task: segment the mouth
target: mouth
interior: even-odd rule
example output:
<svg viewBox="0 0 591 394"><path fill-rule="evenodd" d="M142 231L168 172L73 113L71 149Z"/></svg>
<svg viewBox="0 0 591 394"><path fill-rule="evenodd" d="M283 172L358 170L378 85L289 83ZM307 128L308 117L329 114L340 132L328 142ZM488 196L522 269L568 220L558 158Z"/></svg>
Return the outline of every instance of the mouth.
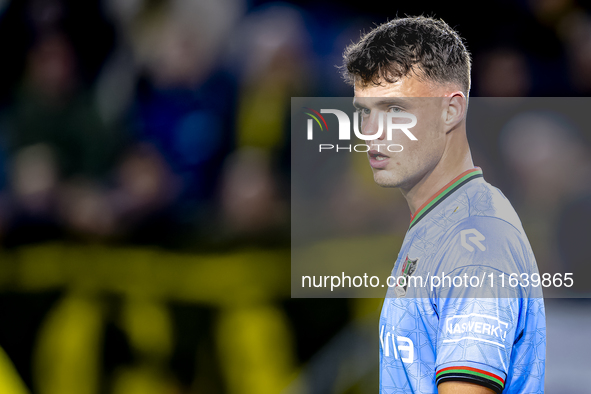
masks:
<svg viewBox="0 0 591 394"><path fill-rule="evenodd" d="M390 158L391 157L387 156L376 150L369 150L368 155L371 167L376 169L385 168Z"/></svg>

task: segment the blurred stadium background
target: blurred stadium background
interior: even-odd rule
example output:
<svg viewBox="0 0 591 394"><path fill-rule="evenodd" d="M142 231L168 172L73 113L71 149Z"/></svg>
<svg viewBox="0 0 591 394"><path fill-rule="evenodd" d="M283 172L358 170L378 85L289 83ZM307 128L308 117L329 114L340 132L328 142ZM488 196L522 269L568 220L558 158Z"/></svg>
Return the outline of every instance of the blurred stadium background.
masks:
<svg viewBox="0 0 591 394"><path fill-rule="evenodd" d="M290 299L290 185L289 102L293 96L351 96L338 73L343 48L363 31L396 15L433 15L445 20L465 37L474 60L472 97L587 96L591 93L591 15L588 2L573 0L525 0L385 3L312 0L285 2L250 0L0 0L0 348L0 393L4 394L373 393L377 392L377 320L381 299ZM588 265L590 250L591 191L590 130L543 128L541 133L530 130L499 135L471 134L475 160L484 169L488 180L505 191L520 214L543 272L568 272L568 267ZM547 391L551 393L589 393L591 305L585 300L554 300L547 301L548 329ZM338 191L352 197L339 201L338 210L364 212L363 193L356 182L344 182ZM401 200L393 230L392 250L398 250L409 217ZM577 278L579 295L591 291L583 278ZM343 228L354 236L354 222Z"/></svg>

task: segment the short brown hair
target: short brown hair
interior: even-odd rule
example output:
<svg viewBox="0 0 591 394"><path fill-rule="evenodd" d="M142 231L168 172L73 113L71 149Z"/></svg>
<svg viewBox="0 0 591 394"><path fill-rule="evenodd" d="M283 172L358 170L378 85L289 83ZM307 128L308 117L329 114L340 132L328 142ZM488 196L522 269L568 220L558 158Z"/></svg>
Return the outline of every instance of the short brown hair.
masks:
<svg viewBox="0 0 591 394"><path fill-rule="evenodd" d="M469 53L460 35L443 21L421 16L417 17L398 18L378 26L362 37L360 41L347 47L344 54L343 76L352 85L359 83L363 86L378 85L383 81L393 83L413 72L417 77L438 83L456 82L468 96L470 85L470 77L471 61Z"/></svg>

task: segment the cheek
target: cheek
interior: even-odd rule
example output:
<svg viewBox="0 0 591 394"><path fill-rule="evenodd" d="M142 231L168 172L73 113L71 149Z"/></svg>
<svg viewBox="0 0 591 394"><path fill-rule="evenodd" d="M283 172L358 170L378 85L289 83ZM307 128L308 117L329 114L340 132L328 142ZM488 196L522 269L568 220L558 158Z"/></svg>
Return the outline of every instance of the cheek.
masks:
<svg viewBox="0 0 591 394"><path fill-rule="evenodd" d="M441 123L441 118L433 111L426 114L419 118L418 117L417 126L421 125L421 129L426 137L431 138L437 134L439 130Z"/></svg>
<svg viewBox="0 0 591 394"><path fill-rule="evenodd" d="M415 134L418 141L410 141L408 140L401 143L404 147L405 160L423 165L430 163L440 158L445 146L444 143L444 139L438 138L431 131L421 130L425 132Z"/></svg>
<svg viewBox="0 0 591 394"><path fill-rule="evenodd" d="M445 144L444 134L442 133L441 120L438 116L424 116L420 118L417 116L417 125L410 130L417 139L417 141L410 141L406 142L406 145L415 145L415 149L424 152L432 152L441 150Z"/></svg>
<svg viewBox="0 0 591 394"><path fill-rule="evenodd" d="M407 128L409 132L413 134L418 140L422 142L432 139L436 135L439 128L440 123L440 119L431 111L422 111L415 115L416 117L416 123L414 127ZM401 124L407 123L411 123L408 120L398 122ZM404 134L401 130L400 134Z"/></svg>
<svg viewBox="0 0 591 394"><path fill-rule="evenodd" d="M379 141L382 143L400 144L403 148L403 155L413 155L424 159L431 156L436 156L438 151L440 151L444 141L439 133L440 125L439 118L435 116L429 116L429 114L417 115L417 122L415 126L407 129L417 140L413 140L402 130L402 126L407 120L402 119L396 120L395 118L393 123L402 125L392 132L392 137L386 141ZM386 130L384 130L384 136L386 136Z"/></svg>
<svg viewBox="0 0 591 394"><path fill-rule="evenodd" d="M392 121L392 127L391 136L387 132L387 128L384 128L382 136L383 135L387 141L394 143L403 145L405 148L410 143L417 143L411 138L413 137L420 141L428 138L424 125L420 125L418 121L416 125L412 127L406 126L412 124L405 118L394 118Z"/></svg>

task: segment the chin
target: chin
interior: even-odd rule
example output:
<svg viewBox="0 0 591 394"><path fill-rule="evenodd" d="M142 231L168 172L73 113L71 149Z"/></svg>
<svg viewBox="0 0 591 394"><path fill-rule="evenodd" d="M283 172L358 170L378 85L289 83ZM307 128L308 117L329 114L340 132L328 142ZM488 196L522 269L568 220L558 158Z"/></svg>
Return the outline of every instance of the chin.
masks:
<svg viewBox="0 0 591 394"><path fill-rule="evenodd" d="M391 173L381 170L374 172L374 179L375 183L382 187L391 188L396 188L400 186L401 180L391 174Z"/></svg>

